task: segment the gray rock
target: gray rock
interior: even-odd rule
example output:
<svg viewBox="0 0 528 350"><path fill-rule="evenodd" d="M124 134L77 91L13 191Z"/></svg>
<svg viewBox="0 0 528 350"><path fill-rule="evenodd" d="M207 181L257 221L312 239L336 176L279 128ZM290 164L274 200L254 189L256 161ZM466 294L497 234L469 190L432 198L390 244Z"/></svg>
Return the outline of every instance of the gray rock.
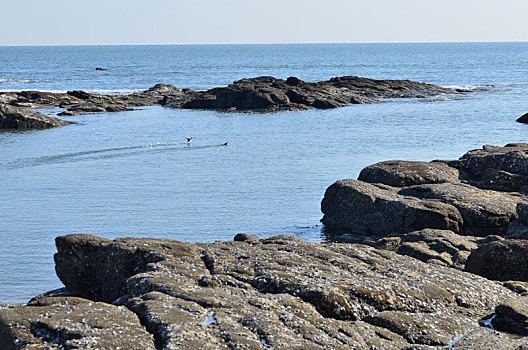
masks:
<svg viewBox="0 0 528 350"><path fill-rule="evenodd" d="M518 217L516 208L518 203L526 199L525 197L517 194L507 193L496 191L480 189L476 187L465 184L441 183L443 184L431 184L412 186L401 189L398 193L403 195L416 197L422 199L433 199L438 200L455 207L463 218L463 228L459 232L466 235L485 236L491 234L504 234L506 231L510 222Z"/></svg>
<svg viewBox="0 0 528 350"><path fill-rule="evenodd" d="M313 244L282 235L249 243L245 240L195 244L153 239L119 239L111 241L88 235L71 235L58 238L57 271L66 288L80 295L88 295L106 300L117 298L116 303L125 305L135 312L159 342L162 349L192 349L201 344L206 348L220 348L259 349L269 347L314 349L322 346L333 349L362 348L385 349L400 349L410 344L429 344L446 345L458 336L475 328L478 320L491 312L496 305L515 296L511 291L481 277L365 246L350 244ZM406 325L409 319L419 328L411 329Z"/></svg>
<svg viewBox="0 0 528 350"><path fill-rule="evenodd" d="M489 243L482 246L477 249L472 251L466 263L465 270L493 280L504 281L512 280L517 281L528 281L528 266L525 264L528 259L528 240L502 240Z"/></svg>
<svg viewBox="0 0 528 350"><path fill-rule="evenodd" d="M25 306L19 305L0 305L0 348L5 350L18 349L104 349L108 350L119 349L135 349L140 350L155 349L153 338L140 323L136 315L123 306L116 306L74 297L44 297Z"/></svg>
<svg viewBox="0 0 528 350"><path fill-rule="evenodd" d="M71 124L71 122L66 121L56 118L50 117L40 113L25 108L12 106L0 103L0 129L13 129L17 130L34 129L42 129L56 127Z"/></svg>
<svg viewBox="0 0 528 350"><path fill-rule="evenodd" d="M373 183L382 183L391 186L399 187L425 184L451 182L455 183L459 182L457 169L450 167L446 164L441 162L427 162L405 161L385 161L368 166L360 172L358 180Z"/></svg>
<svg viewBox="0 0 528 350"><path fill-rule="evenodd" d="M338 181L326 190L321 206L321 210L325 215L321 221L326 225L344 229L352 233L365 234L396 235L427 228L445 229L460 232L464 223L458 210L452 205L444 203L437 199L429 199L425 200L410 196L404 196L399 194L393 189L384 188L360 181L347 179Z"/></svg>
<svg viewBox="0 0 528 350"><path fill-rule="evenodd" d="M513 299L500 304L495 308L495 316L492 320L493 327L498 330L521 335L528 336L528 298L516 298L518 299Z"/></svg>

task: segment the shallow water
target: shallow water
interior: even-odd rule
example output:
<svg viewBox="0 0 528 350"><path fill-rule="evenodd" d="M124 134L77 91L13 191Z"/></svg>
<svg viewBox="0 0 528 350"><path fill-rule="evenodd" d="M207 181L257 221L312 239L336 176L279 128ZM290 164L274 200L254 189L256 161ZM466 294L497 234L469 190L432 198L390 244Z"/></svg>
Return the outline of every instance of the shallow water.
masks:
<svg viewBox="0 0 528 350"><path fill-rule="evenodd" d="M84 232L111 238L126 236L168 238L191 242L229 240L239 231L261 235L290 234L313 242L327 239L320 223L320 202L327 187L339 178L355 178L365 165L388 159L424 160L457 158L467 151L485 144L504 144L510 142L528 142L528 126L515 123L515 118L528 111L526 71L528 44L439 44L361 45L198 46L177 47L0 48L0 52L9 64L0 68L0 89L93 90L120 90L146 88L158 82L172 83L181 87L205 88L226 83L238 78L268 74L284 78L292 74L311 81L344 74L384 78L407 78L441 84L485 87L465 96L446 96L433 100L394 100L372 105L356 105L334 110L264 113L194 111L149 107L133 111L69 117L76 124L50 130L0 133L0 170L4 183L0 205L0 297L0 302L24 302L38 293L62 286L54 272L54 238L59 235ZM88 69L75 71L88 66L103 66L111 69L100 76ZM188 146L184 137L197 137ZM69 62L62 72L58 64Z"/></svg>

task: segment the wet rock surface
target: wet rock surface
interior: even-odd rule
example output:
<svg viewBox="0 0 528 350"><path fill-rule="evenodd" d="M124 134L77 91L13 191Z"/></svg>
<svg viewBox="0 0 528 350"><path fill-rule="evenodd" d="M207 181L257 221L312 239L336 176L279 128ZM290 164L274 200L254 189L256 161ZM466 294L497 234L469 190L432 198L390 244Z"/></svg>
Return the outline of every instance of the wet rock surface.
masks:
<svg viewBox="0 0 528 350"><path fill-rule="evenodd" d="M57 116L69 116L90 113L118 112L131 110L135 107L158 105L175 108L229 110L302 110L312 108L324 109L342 107L349 104L372 103L384 98L413 98L430 97L435 95L460 93L464 91L444 88L434 85L404 80L377 80L355 77L337 77L324 82L308 83L294 77L285 80L272 77L258 77L239 80L226 87L217 87L206 91L182 90L172 85L158 84L146 90L126 95L105 95L76 90L63 93L57 93L38 91L0 92L0 105L8 105L13 107L28 108L50 107L64 109ZM30 123L20 128L43 128ZM0 128L12 128L11 124L2 123Z"/></svg>
<svg viewBox="0 0 528 350"><path fill-rule="evenodd" d="M472 274L443 266L425 263L413 258L363 245L334 243L320 244L304 242L291 237L279 236L263 239L248 235L238 235L235 241L196 244L156 239L122 238L111 241L91 235L70 235L57 238L58 252L55 257L58 275L65 285L65 291L36 298L25 306L0 306L0 320L31 319L35 322L47 322L46 313L62 307L74 310L58 318L56 328L64 329L63 323L77 314L89 325L97 310L109 310L105 322L115 325L113 312L137 315L142 325L153 337L148 348L165 349L351 349L401 349L411 346L444 347L459 337L480 329L479 320L492 313L497 305L515 298L515 293L497 283ZM16 321L3 321L0 335L2 344L13 346L17 329ZM48 335L18 333L15 339L28 339L36 344L47 341ZM110 330L100 342L124 341ZM477 349L480 343L473 342L467 349ZM490 341L498 337L487 333L486 339ZM81 322L77 327L90 330Z"/></svg>
<svg viewBox="0 0 528 350"><path fill-rule="evenodd" d="M37 129L44 129L67 125L72 123L60 119L48 116L38 112L32 111L23 107L14 107L0 102L0 129L12 129L16 130Z"/></svg>

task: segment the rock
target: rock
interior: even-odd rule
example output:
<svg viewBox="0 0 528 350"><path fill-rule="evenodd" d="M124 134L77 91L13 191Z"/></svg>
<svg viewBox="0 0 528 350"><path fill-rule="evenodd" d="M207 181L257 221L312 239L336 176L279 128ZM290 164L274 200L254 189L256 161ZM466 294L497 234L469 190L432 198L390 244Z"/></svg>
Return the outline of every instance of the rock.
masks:
<svg viewBox="0 0 528 350"><path fill-rule="evenodd" d="M134 311L159 343L159 347L168 349L219 348L319 348L346 349L351 348L400 349L411 344L447 345L458 336L474 329L478 320L489 314L497 304L515 296L511 291L481 277L445 267L427 264L412 258L362 245L329 243L323 245L305 242L284 235L258 240L249 235L239 234L236 241L192 244L167 240L122 238L111 241L89 235L70 235L57 238L56 270L67 289L79 295L123 305Z"/></svg>
<svg viewBox="0 0 528 350"><path fill-rule="evenodd" d="M528 144L516 143L518 144L508 144L504 147L484 145L482 149L478 149L470 151L456 161L447 162L449 165L455 167L465 174L465 181L477 187L502 191L524 191L526 186L528 186Z"/></svg>
<svg viewBox="0 0 528 350"><path fill-rule="evenodd" d="M528 296L528 282L512 281L505 281L501 284L505 287L513 291L514 292L523 296Z"/></svg>
<svg viewBox="0 0 528 350"><path fill-rule="evenodd" d="M528 123L528 113L527 113L523 115L516 120L516 122L523 123Z"/></svg>
<svg viewBox="0 0 528 350"><path fill-rule="evenodd" d="M462 231L454 231L467 235L485 236L491 234L504 234L506 231L510 222L518 217L516 208L518 203L526 198L517 194L513 194L489 190L485 190L465 184L441 183L443 184L431 184L412 186L401 189L398 193L401 195L416 197L422 199L435 199L455 207L463 218Z"/></svg>
<svg viewBox="0 0 528 350"><path fill-rule="evenodd" d="M349 104L366 103L373 103L380 98L394 98L425 97L443 93L457 93L455 91L428 84L398 80L378 80L355 77L340 77L325 81L314 83L305 82L295 77L290 77L285 80L267 76L239 80L225 87L220 87L188 95L188 100L182 103L181 96L167 102L166 106L171 107L194 109L241 110L302 110L312 108L326 109L342 107Z"/></svg>
<svg viewBox="0 0 528 350"><path fill-rule="evenodd" d="M504 236L505 238L510 239L528 239L528 225L524 224L521 220L515 220L511 222L510 223Z"/></svg>
<svg viewBox="0 0 528 350"><path fill-rule="evenodd" d="M459 211L452 205L443 203L439 200L435 199L424 200L413 197L400 195L393 189L382 188L365 182L354 180L339 180L326 190L321 206L321 210L325 215L321 221L326 225L343 229L351 233L387 235L396 235L426 228L446 229L458 232L462 229L463 221Z"/></svg>
<svg viewBox="0 0 528 350"><path fill-rule="evenodd" d="M66 121L56 118L50 117L40 113L24 108L11 106L4 104L0 104L0 129L14 129L18 130L33 129L40 129L56 127L71 124L71 122Z"/></svg>
<svg viewBox="0 0 528 350"><path fill-rule="evenodd" d="M442 263L455 268L464 269L466 261L472 250L478 247L478 240L474 237L462 236L458 235L451 231L447 230L424 229L420 231L412 232L403 236L399 247L396 253L413 257L426 262L431 262Z"/></svg>
<svg viewBox="0 0 528 350"><path fill-rule="evenodd" d="M524 225L528 225L528 203L526 202L521 202L517 204L517 208L516 208L519 219Z"/></svg>
<svg viewBox="0 0 528 350"><path fill-rule="evenodd" d="M525 336L528 336L528 298L516 298L518 299L513 299L500 304L495 308L495 316L492 320L492 324L497 330Z"/></svg>
<svg viewBox="0 0 528 350"><path fill-rule="evenodd" d="M479 327L465 334L461 334L459 338L453 340L447 349L463 350L500 349L503 350L528 350L528 340L525 338L519 338L484 327Z"/></svg>
<svg viewBox="0 0 528 350"><path fill-rule="evenodd" d="M323 222L327 233L334 231L341 236L349 234L367 236L372 234L395 236L426 228L450 230L459 235L476 236L500 235L515 238L528 237L528 231L515 221L519 218L528 222L528 198L522 191L528 184L528 144L509 144L503 147L484 146L483 149L470 151L458 160L452 161L414 162L408 161L387 161L374 164L363 169L357 180L340 180L328 188L322 201ZM426 252L426 247L418 244L405 244L404 250L410 254L412 250ZM461 252L457 258L460 263L464 262L466 254ZM427 256L431 259L433 253L428 251Z"/></svg>
<svg viewBox="0 0 528 350"><path fill-rule="evenodd" d="M477 249L472 251L466 263L465 270L472 273L494 280L503 281L513 280L514 281L528 281L528 267L525 262L528 261L528 240L502 240L489 243L482 246Z"/></svg>
<svg viewBox="0 0 528 350"><path fill-rule="evenodd" d="M126 349L155 349L153 337L144 328L135 314L122 306L116 306L74 297L46 297L25 306L19 305L0 305L0 349L104 349L108 350L121 348Z"/></svg>
<svg viewBox="0 0 528 350"><path fill-rule="evenodd" d="M0 92L0 102L14 106L34 108L45 106L59 106L66 109L61 115L73 115L91 113L128 111L132 107L159 105L176 108L232 110L304 110L312 108L336 108L351 104L376 102L379 98L395 98L426 97L438 94L451 94L460 92L434 85L401 80L378 80L355 77L340 77L325 81L314 83L305 82L295 77L291 77L285 80L272 77L258 77L238 80L226 87L213 88L206 91L181 90L171 85L159 84L140 92L127 95L102 95L76 90L65 93L54 93L34 91L10 92ZM95 70L106 70L98 66Z"/></svg>
<svg viewBox="0 0 528 350"><path fill-rule="evenodd" d="M458 175L458 170L440 162L393 161L384 161L364 168L360 173L358 180L373 183L382 183L391 186L399 187L426 184L450 182L455 183L459 182Z"/></svg>

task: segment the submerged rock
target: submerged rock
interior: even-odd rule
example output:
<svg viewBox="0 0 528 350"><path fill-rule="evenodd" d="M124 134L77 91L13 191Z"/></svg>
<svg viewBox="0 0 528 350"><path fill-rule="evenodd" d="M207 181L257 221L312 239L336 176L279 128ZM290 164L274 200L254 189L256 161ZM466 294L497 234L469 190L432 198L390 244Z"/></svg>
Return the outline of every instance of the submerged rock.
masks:
<svg viewBox="0 0 528 350"><path fill-rule="evenodd" d="M87 300L59 294L38 298L13 312L10 306L0 306L0 319L5 321L0 336L0 343L14 348L14 338L10 336L19 327L15 321L46 324L46 308L51 308L52 318L59 326L73 318L64 312L61 317L53 315L54 309L71 302L68 308L73 314L85 317L88 325L95 310L108 310L100 330L101 342L124 341L118 332L108 332L105 323L119 329L125 310L106 303L125 306L137 315L160 349L265 349L269 348L300 349L364 349L401 349L412 346L446 346L462 335L480 329L478 321L491 313L497 305L515 297L514 293L498 284L475 275L437 265L427 264L412 258L362 245L333 243L323 244L310 243L284 236L259 239L250 235L238 235L235 242L187 243L158 239L122 238L113 241L89 235L69 235L57 238L56 271L68 291L96 303L88 310L74 307L86 305ZM39 344L49 340L48 333L17 334L19 339ZM467 349L478 349L480 343L475 341ZM73 328L66 327L68 334L76 334ZM41 313L33 313L37 303L40 307ZM486 341L500 338L489 334ZM91 328L77 324L87 333Z"/></svg>
<svg viewBox="0 0 528 350"><path fill-rule="evenodd" d="M20 107L15 107L0 103L0 130L5 129L25 130L28 129L43 129L67 125L72 123L56 118L47 116L38 112L32 111L26 108Z"/></svg>

